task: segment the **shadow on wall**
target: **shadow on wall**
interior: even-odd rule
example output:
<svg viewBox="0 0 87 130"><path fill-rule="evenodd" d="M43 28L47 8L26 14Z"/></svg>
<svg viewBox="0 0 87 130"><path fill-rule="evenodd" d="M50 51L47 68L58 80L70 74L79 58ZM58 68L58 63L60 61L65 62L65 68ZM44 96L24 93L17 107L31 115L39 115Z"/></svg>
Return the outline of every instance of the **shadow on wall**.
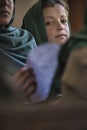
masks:
<svg viewBox="0 0 87 130"><path fill-rule="evenodd" d="M21 1L17 0L16 2L16 6L15 9L16 7L16 12L14 21L13 26L20 27L21 26L23 17L27 11L34 3L38 1L39 0L31 0L33 1L29 0Z"/></svg>

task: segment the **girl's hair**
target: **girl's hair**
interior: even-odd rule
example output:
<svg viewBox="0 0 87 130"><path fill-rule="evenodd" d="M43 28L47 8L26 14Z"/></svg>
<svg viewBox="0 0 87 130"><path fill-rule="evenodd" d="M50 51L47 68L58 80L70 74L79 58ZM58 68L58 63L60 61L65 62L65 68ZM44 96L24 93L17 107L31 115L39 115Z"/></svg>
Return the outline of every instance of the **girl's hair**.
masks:
<svg viewBox="0 0 87 130"><path fill-rule="evenodd" d="M65 8L67 16L69 16L69 8L67 0L42 0L42 8L51 7L55 6L56 4L60 4L61 5Z"/></svg>

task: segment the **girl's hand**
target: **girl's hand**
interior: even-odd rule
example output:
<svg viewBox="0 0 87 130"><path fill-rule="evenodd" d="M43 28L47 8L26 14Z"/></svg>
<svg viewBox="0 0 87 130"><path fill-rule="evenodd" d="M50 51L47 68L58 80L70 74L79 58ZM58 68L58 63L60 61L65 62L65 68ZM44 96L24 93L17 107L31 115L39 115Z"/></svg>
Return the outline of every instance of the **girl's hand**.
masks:
<svg viewBox="0 0 87 130"><path fill-rule="evenodd" d="M29 69L25 68L27 67L22 67L19 71L18 70L12 78L14 89L16 93L26 98L30 97L34 92L35 92L36 88L37 85L35 80L35 76L32 69L31 68Z"/></svg>

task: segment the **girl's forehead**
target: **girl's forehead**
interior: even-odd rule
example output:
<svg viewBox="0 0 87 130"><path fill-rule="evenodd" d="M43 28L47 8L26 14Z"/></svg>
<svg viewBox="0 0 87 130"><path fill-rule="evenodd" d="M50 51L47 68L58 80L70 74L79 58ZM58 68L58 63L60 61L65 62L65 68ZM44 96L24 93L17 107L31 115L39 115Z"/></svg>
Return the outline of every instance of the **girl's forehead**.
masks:
<svg viewBox="0 0 87 130"><path fill-rule="evenodd" d="M57 5L50 7L44 8L43 11L45 14L46 15L58 16L63 15L61 16L66 16L66 11L64 7L58 4Z"/></svg>

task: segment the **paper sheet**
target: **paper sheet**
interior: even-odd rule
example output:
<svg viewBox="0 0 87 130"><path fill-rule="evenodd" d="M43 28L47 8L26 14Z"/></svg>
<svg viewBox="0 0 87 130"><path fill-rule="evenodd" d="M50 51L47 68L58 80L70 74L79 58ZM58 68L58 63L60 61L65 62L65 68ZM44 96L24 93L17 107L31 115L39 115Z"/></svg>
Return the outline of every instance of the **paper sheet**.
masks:
<svg viewBox="0 0 87 130"><path fill-rule="evenodd" d="M60 49L60 48L57 44L49 43L45 43L41 45L37 48L31 51L28 56L27 62L27 66L28 68L32 67L34 71L34 73L36 77L37 85L37 89L35 93L31 96L31 101L34 102L45 101L47 98L49 94L51 89L51 85L53 80L53 78L55 74L56 69L58 65L58 53Z"/></svg>

